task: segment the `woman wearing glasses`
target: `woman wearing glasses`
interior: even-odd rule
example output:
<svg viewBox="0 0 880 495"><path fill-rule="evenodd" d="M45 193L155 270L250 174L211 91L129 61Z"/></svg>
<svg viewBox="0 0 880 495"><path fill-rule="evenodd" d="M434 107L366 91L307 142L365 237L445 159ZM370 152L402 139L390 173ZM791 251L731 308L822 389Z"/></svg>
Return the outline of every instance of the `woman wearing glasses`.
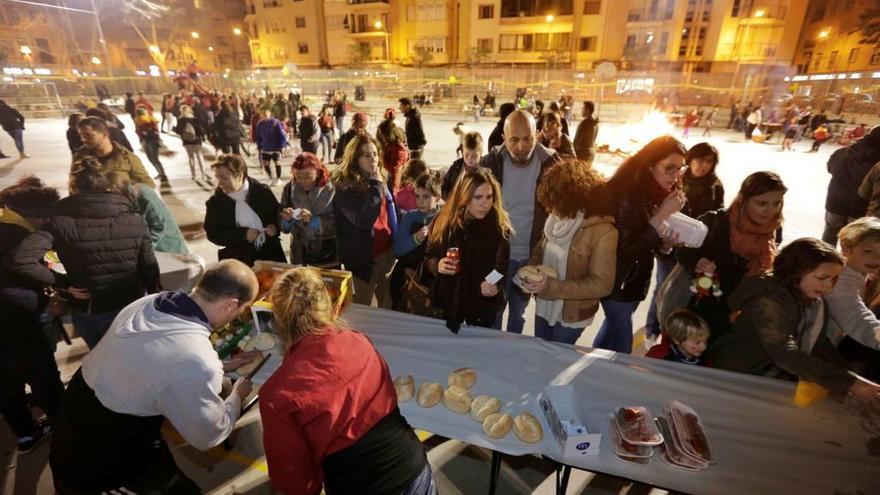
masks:
<svg viewBox="0 0 880 495"><path fill-rule="evenodd" d="M632 326L632 316L641 301L645 299L649 288L655 254L669 252L678 242L677 236L664 237L666 220L673 214L681 210L685 203L685 194L677 187L684 167L686 148L672 136L663 136L654 139L620 166L608 183L611 198L616 198L613 208L618 235L615 285L611 294L601 300L601 304L605 313L605 319L592 346L631 354L633 337Z"/></svg>

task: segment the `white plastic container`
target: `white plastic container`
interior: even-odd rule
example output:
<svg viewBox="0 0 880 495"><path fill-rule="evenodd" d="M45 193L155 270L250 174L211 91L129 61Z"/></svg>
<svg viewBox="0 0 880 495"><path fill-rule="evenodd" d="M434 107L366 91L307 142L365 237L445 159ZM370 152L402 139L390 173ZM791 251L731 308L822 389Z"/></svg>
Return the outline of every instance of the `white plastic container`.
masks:
<svg viewBox="0 0 880 495"><path fill-rule="evenodd" d="M576 399L574 389L570 384L561 386L545 386L539 398L539 403L546 422L551 428L553 435L561 445L564 457L578 457L598 453L601 439L601 433L591 433L575 413L574 406Z"/></svg>
<svg viewBox="0 0 880 495"><path fill-rule="evenodd" d="M667 227L665 236L669 237L674 233L678 234L680 242L684 243L685 246L692 248L697 248L701 246L705 239L708 232L708 227L700 221L687 216L677 211L667 219L666 224Z"/></svg>

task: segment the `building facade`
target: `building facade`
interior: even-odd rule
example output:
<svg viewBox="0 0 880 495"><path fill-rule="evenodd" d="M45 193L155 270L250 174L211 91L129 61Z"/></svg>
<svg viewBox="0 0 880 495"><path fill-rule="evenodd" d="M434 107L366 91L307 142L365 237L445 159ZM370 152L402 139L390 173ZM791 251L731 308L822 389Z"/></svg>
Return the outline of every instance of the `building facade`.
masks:
<svg viewBox="0 0 880 495"><path fill-rule="evenodd" d="M867 44L861 43L863 36L859 26L859 17L871 4L876 5L874 0L820 0L812 2L802 30L794 60L800 74L808 74L873 71L880 71L880 44Z"/></svg>

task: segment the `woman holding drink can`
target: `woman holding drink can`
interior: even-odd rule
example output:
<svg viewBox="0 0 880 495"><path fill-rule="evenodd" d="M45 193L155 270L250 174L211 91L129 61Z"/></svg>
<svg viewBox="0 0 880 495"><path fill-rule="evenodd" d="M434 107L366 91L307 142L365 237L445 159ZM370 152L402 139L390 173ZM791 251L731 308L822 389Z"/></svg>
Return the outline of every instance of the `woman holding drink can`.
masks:
<svg viewBox="0 0 880 495"><path fill-rule="evenodd" d="M482 169L466 173L456 185L449 199L432 224L425 253L425 266L433 274L437 275L431 289L431 299L434 306L443 309L447 327L455 333L463 323L490 328L494 321L496 311L503 301L503 296L497 284L506 273L509 257L509 241L512 231L510 220L501 205L501 186L488 170Z"/></svg>

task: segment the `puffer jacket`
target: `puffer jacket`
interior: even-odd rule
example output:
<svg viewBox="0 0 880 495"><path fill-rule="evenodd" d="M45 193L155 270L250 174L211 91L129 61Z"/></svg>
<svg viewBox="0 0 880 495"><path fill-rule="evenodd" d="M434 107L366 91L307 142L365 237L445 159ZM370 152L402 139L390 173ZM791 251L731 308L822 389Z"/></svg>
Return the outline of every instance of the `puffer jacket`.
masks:
<svg viewBox="0 0 880 495"><path fill-rule="evenodd" d="M40 230L31 234L21 242L9 268L17 278L59 287L70 286L87 289L91 294L90 302L74 301L77 309L94 313L104 313L119 309L144 296L145 292L154 293L160 290L159 267L155 257L149 231L144 219L132 211L133 207L127 198L110 192L76 194L63 199L57 205L57 213L45 221ZM66 277L58 277L40 262L50 248L56 251L67 273Z"/></svg>
<svg viewBox="0 0 880 495"><path fill-rule="evenodd" d="M801 328L806 303L772 276L766 275L759 277L746 277L729 299L730 309L739 313L732 325L732 331L721 337L710 349L715 367L740 372L786 379L800 378L822 385L836 395L844 395L857 376L848 370L844 361L827 335L827 310L823 329L809 354L800 350Z"/></svg>
<svg viewBox="0 0 880 495"><path fill-rule="evenodd" d="M42 290L45 285L41 283L36 283L26 280L21 280L13 275L9 265L12 261L21 241L27 237L33 231L33 227L21 216L9 209L0 208L0 304L8 304L31 313L37 313L47 302Z"/></svg>
<svg viewBox="0 0 880 495"><path fill-rule="evenodd" d="M537 296L549 300L564 299L563 312L563 322L579 322L593 317L598 310L600 299L611 292L615 278L615 264L618 233L614 225L614 218L610 216L592 216L584 219L572 239L568 255L565 280L548 278L544 290ZM528 264L533 265L542 264L545 246L547 242L546 234L534 250Z"/></svg>
<svg viewBox="0 0 880 495"><path fill-rule="evenodd" d="M689 171L682 177L683 189L687 198L687 202L680 212L695 219L707 212L717 210L723 208L724 204L724 189L721 182L713 172L702 177L693 177Z"/></svg>
<svg viewBox="0 0 880 495"><path fill-rule="evenodd" d="M649 219L659 205L651 199L649 194L643 192L643 188L635 187L628 195L620 199L616 206L615 221L619 233L617 251L615 285L608 298L617 301L639 302L646 298L653 270L654 256L659 253L663 241L659 234L649 223Z"/></svg>
<svg viewBox="0 0 880 495"><path fill-rule="evenodd" d="M857 218L863 216L868 206L868 200L859 196L858 191L860 185L874 164L880 162L880 126L877 126L859 141L848 147L837 150L831 156L827 164L828 172L832 175L828 187L825 208L828 212L844 215L851 218Z"/></svg>

